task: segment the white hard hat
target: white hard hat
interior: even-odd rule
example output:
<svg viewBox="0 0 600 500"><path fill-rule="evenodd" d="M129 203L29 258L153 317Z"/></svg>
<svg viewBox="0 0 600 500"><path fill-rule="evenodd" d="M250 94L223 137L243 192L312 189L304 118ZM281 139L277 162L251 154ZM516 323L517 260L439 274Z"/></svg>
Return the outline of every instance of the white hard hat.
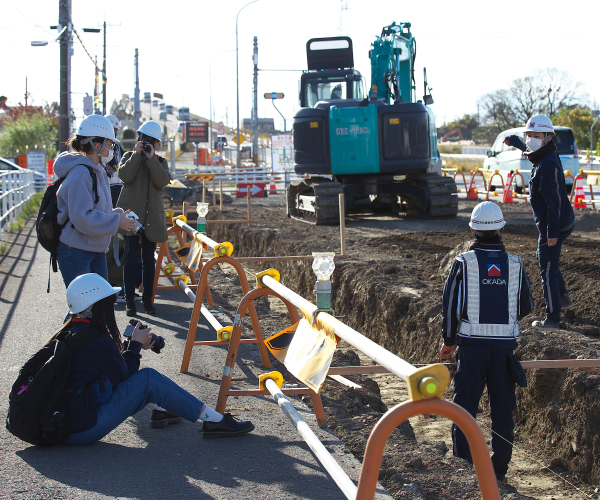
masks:
<svg viewBox="0 0 600 500"><path fill-rule="evenodd" d="M99 115L91 115L82 120L76 135L88 137L100 137L111 140L118 143L119 142L115 137L113 125L106 117Z"/></svg>
<svg viewBox="0 0 600 500"><path fill-rule="evenodd" d="M547 116L542 114L538 114L531 117L528 121L526 125L526 132L539 132L555 134L553 125L551 120Z"/></svg>
<svg viewBox="0 0 600 500"><path fill-rule="evenodd" d="M501 210L499 206L492 202L487 201L479 204L473 209L469 225L473 230L488 231L500 229L505 226L506 223Z"/></svg>
<svg viewBox="0 0 600 500"><path fill-rule="evenodd" d="M143 123L140 127L137 132L140 132L148 136L156 139L162 142L162 127L158 122L154 121L148 121Z"/></svg>
<svg viewBox="0 0 600 500"><path fill-rule="evenodd" d="M109 114L110 115L105 115L105 118L109 120L109 121L112 125L114 129L121 130L121 126L120 125L119 120L115 115Z"/></svg>
<svg viewBox="0 0 600 500"><path fill-rule="evenodd" d="M80 275L71 282L67 289L66 296L70 314L75 314L85 310L95 303L102 299L119 292L122 289L118 287L113 287L103 278L97 274L93 273Z"/></svg>

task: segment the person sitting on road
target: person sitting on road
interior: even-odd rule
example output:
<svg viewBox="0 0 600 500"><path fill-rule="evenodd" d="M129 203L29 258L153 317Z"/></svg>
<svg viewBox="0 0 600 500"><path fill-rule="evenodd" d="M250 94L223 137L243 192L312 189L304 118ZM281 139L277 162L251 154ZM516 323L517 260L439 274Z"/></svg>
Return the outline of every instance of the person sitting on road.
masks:
<svg viewBox="0 0 600 500"><path fill-rule="evenodd" d="M493 202L483 202L474 207L469 225L475 237L467 252L460 254L453 262L443 292L442 327L443 343L440 354L442 359L449 358L457 343L459 347L457 371L454 378L454 402L464 408L475 418L484 388L487 384L491 418L491 446L493 451L492 462L496 476L500 480L504 480L512 454L514 423L512 413L516 403L516 383L509 366L519 335L518 320L530 313L534 305L526 272L520 258L506 252L501 237L505 223L501 209ZM452 428L453 454L472 463L470 448L462 431L454 424Z"/></svg>
<svg viewBox="0 0 600 500"><path fill-rule="evenodd" d="M135 302L135 281L138 259L138 248L141 240L143 300L144 312L154 315L156 311L153 300L156 243L167 241L167 232L163 196L163 189L171 180L168 164L164 158L155 154L155 149L161 145L162 129L160 124L154 121L149 121L142 124L138 130L138 138L134 151L125 153L121 161L118 174L124 185L116 205L125 210L129 209L139 217L138 223L144 228L137 233L128 237L128 251L123 274L127 316L133 316L137 314Z"/></svg>
<svg viewBox="0 0 600 500"><path fill-rule="evenodd" d="M509 136L504 140L505 144L522 150L532 164L532 169L529 185L530 200L535 221L539 234L537 255L545 303L545 319L533 321L532 326L541 330L559 329L561 309L572 309L575 305L568 293L559 265L562 244L573 230L575 221L574 212L567 194L562 164L553 137L555 133L551 120L546 115L535 115L529 119L526 125L526 144L516 135Z"/></svg>
<svg viewBox="0 0 600 500"><path fill-rule="evenodd" d="M157 371L150 368L139 369L142 349L150 349L153 345L150 327L141 329L139 321L133 332L131 340L123 342L114 314L115 295L121 288L114 288L99 275L91 273L74 278L67 290L67 299L73 318L53 338L57 337L65 329L75 332L90 328L106 332L106 336L98 339L73 352L67 383L68 390L67 407L72 411L79 392L91 380L94 405L85 397L77 412L66 445L88 445L100 440L128 418L138 412L150 402L157 403L189 421L203 420L203 438L213 438L246 435L255 428L251 421L237 420L228 413L220 414Z"/></svg>
<svg viewBox="0 0 600 500"><path fill-rule="evenodd" d="M108 272L105 253L108 249L111 237L120 229L128 231L133 227L134 223L122 209L113 209L112 205L108 179L101 163L111 159L116 140L112 125L104 116L92 115L82 120L76 136L71 138L67 143L76 153L63 152L57 159L54 165L54 172L60 177L66 177L57 192L58 224L65 224L60 236L60 241L57 251L57 259L64 283L66 288L76 276L93 272L108 280ZM95 175L95 183L90 172Z"/></svg>

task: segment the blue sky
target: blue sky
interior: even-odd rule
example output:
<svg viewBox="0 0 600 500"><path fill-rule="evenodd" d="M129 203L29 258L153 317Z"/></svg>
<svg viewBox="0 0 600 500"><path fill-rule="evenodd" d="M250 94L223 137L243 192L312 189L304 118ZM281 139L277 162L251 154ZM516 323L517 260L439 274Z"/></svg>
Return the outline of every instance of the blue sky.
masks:
<svg viewBox="0 0 600 500"><path fill-rule="evenodd" d="M417 38L417 96L422 94L422 68L426 65L438 124L477 110L477 101L484 94L509 86L514 79L531 75L534 70L552 67L568 71L574 80L582 82L592 102L600 100L600 66L594 36L600 16L600 2L571 1L505 2L472 1L306 0L298 1L260 0L242 9L238 19L239 56L240 119L249 117L252 104L252 39L257 35L259 46L259 117L273 117L281 128L282 121L270 102L263 99L264 92L284 92L285 98L277 103L290 125L296 109L299 71L265 71L306 68L305 43L310 38L343 34L352 36L356 68L370 81L369 51L371 40L390 22L411 22L413 35ZM211 94L215 119L234 124L236 119L236 92L235 39L236 15L248 0L155 2L130 2L107 0L100 2L73 0L73 22L89 52L102 60L102 34L83 33L83 27L99 27L105 18L110 25L107 34L108 104L125 93L134 96L134 48L140 49L140 91L161 92L168 104L189 106L193 112L208 117ZM3 76L0 80L0 93L9 97L9 105L22 101L28 76L28 89L35 104L59 100L59 44L51 43L45 47L30 47L31 40L53 40L58 34L47 29L58 22L58 1L34 0L23 3L5 3L0 24L0 44L3 48ZM83 95L93 92L94 66L76 39L72 61L73 107L78 117L83 115ZM212 67L212 86L208 78Z"/></svg>

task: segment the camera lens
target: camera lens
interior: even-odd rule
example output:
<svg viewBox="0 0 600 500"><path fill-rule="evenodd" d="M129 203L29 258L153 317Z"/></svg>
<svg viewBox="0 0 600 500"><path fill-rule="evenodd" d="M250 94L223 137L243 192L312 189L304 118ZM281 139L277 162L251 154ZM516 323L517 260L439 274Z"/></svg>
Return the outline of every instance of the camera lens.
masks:
<svg viewBox="0 0 600 500"><path fill-rule="evenodd" d="M145 143L143 146L144 151L149 154L150 153L152 152L152 148L150 144L149 143Z"/></svg>
<svg viewBox="0 0 600 500"><path fill-rule="evenodd" d="M153 347L151 349L154 353L160 354L160 350L165 347L165 340L163 337L155 335L156 334L151 333L151 338L154 343Z"/></svg>

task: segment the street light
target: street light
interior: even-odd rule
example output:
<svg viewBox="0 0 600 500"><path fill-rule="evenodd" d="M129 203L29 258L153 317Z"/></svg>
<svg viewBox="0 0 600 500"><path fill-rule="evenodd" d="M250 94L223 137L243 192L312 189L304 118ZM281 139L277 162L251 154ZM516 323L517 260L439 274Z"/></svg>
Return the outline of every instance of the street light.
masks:
<svg viewBox="0 0 600 500"><path fill-rule="evenodd" d="M237 167L240 168L240 130L239 107L239 78L238 55L238 19L239 15L244 8L260 0L253 0L242 7L238 12L236 16L236 80L237 102L237 138L236 142L237 156Z"/></svg>

